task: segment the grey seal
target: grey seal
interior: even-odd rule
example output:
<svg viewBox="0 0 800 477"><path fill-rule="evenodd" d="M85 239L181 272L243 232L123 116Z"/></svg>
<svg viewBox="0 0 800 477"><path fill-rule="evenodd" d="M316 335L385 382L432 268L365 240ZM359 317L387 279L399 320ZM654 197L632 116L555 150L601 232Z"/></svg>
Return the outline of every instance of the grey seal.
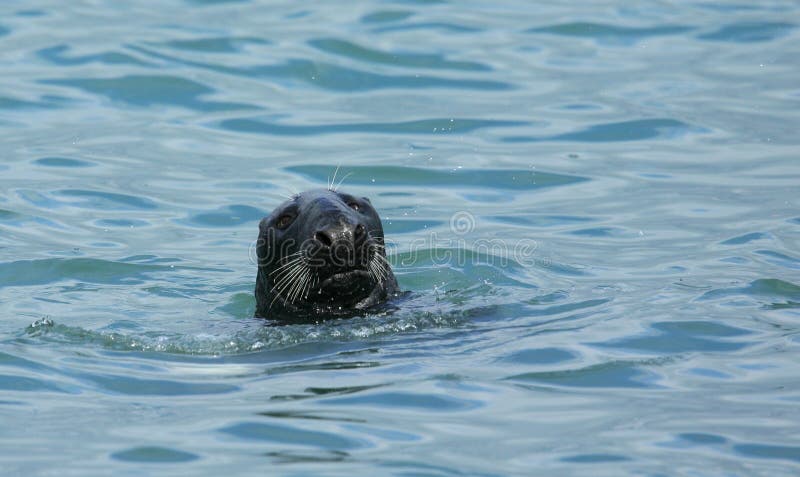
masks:
<svg viewBox="0 0 800 477"><path fill-rule="evenodd" d="M256 305L255 316L283 322L307 322L366 313L401 292L386 255L384 234L380 217L368 198L355 196L329 188L311 190L295 195L280 205L268 216L260 220L257 246L258 268L255 291Z"/></svg>

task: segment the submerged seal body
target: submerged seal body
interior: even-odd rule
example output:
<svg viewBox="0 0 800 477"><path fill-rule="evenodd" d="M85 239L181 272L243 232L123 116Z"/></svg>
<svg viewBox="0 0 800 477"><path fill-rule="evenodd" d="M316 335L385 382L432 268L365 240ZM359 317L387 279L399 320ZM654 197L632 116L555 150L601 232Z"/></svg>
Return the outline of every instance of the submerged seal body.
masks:
<svg viewBox="0 0 800 477"><path fill-rule="evenodd" d="M366 197L359 197L329 189L318 189L297 194L282 204L260 222L257 246L258 266L255 294L257 304L255 316L287 322L301 322L356 314L372 307L399 293L399 287L386 257L383 229L379 216Z"/></svg>

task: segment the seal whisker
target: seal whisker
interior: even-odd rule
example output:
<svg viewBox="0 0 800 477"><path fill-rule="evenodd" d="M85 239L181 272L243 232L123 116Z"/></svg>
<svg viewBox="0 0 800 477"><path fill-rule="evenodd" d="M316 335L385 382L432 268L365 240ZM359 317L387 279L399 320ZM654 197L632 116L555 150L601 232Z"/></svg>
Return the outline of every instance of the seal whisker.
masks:
<svg viewBox="0 0 800 477"><path fill-rule="evenodd" d="M291 285L296 282L294 282L295 277L294 276L279 287L281 288L276 290L275 286L271 291L275 293L275 295L269 306L270 310L277 298L283 298L284 304L288 303L288 296L282 296L283 292ZM302 270L302 266L295 270L295 275L299 274L298 270Z"/></svg>
<svg viewBox="0 0 800 477"><path fill-rule="evenodd" d="M353 174L353 172L349 172L343 177L342 178L338 184L332 190L333 192L337 192L339 187L340 187L347 178Z"/></svg>
<svg viewBox="0 0 800 477"><path fill-rule="evenodd" d="M294 200L294 199L298 194L291 189L289 189L289 192L290 193L282 195L288 200Z"/></svg>
<svg viewBox="0 0 800 477"><path fill-rule="evenodd" d="M296 289L293 294L292 303L302 296L304 296L304 291L307 285L311 279L313 272L311 268L308 263L304 263L304 269L303 273L297 283Z"/></svg>
<svg viewBox="0 0 800 477"><path fill-rule="evenodd" d="M376 252L373 257L380 261L384 266L389 266L391 265L386 256L381 253ZM377 248L382 252L383 252L384 248Z"/></svg>
<svg viewBox="0 0 800 477"><path fill-rule="evenodd" d="M387 277L387 270L388 270L385 265L384 266L382 262L379 261L375 263L381 276L381 281L385 281Z"/></svg>
<svg viewBox="0 0 800 477"><path fill-rule="evenodd" d="M371 274L372 274L374 279L380 283L383 283L387 278L387 272L384 263L380 261L379 254L375 253L371 259L368 266Z"/></svg>
<svg viewBox="0 0 800 477"><path fill-rule="evenodd" d="M293 302L298 299L305 296L305 290L310 280L310 273L308 269L303 275L294 297Z"/></svg>
<svg viewBox="0 0 800 477"><path fill-rule="evenodd" d="M302 270L303 264L298 262L294 264L291 268L287 269L282 273L276 276L273 281L275 289L282 289L285 284L292 281L300 268Z"/></svg>
<svg viewBox="0 0 800 477"><path fill-rule="evenodd" d="M315 273L310 273L309 276L307 287L308 288L304 290L302 295L304 299L307 299L309 294L311 290L315 285L318 278L318 275ZM310 268L309 266L309 270L310 272Z"/></svg>
<svg viewBox="0 0 800 477"><path fill-rule="evenodd" d="M294 281L289 291L287 292L286 297L289 301L289 303L294 303L297 297L297 295L302 285L303 285L308 274L308 268L304 265L302 271Z"/></svg>
<svg viewBox="0 0 800 477"><path fill-rule="evenodd" d="M304 253L304 249L299 251L280 258L284 259L282 260L284 263L290 259L294 258Z"/></svg>
<svg viewBox="0 0 800 477"><path fill-rule="evenodd" d="M391 266L386 257L381 254L377 253L372 258L376 260L376 264L380 267L380 270L384 279L388 278L391 268Z"/></svg>
<svg viewBox="0 0 800 477"><path fill-rule="evenodd" d="M293 297L294 292L296 288L299 278L301 277L303 272L300 272L294 280L292 280L291 284L287 290L284 295L284 304L288 303L290 304L294 302Z"/></svg>
<svg viewBox="0 0 800 477"><path fill-rule="evenodd" d="M298 298L305 296L305 291L307 286L311 279L311 271L309 267L306 267L305 272L302 278L302 282L300 282L300 286L297 287L297 290L293 299L293 302Z"/></svg>
<svg viewBox="0 0 800 477"><path fill-rule="evenodd" d="M303 270L303 264L298 262L291 268L286 271L286 273L281 274L280 278L276 279L274 288L283 289L284 285L293 281L298 273Z"/></svg>
<svg viewBox="0 0 800 477"><path fill-rule="evenodd" d="M371 250L373 250L376 254L385 255L385 245L375 242L370 245ZM370 238L372 238L371 235Z"/></svg>
<svg viewBox="0 0 800 477"><path fill-rule="evenodd" d="M269 276L278 276L283 274L286 270L291 268L299 263L302 259L298 258L285 263L271 272Z"/></svg>
<svg viewBox="0 0 800 477"><path fill-rule="evenodd" d="M306 259L306 256L304 255L304 251L299 251L284 258L288 259L290 260L283 260L283 263L275 268L269 275L271 276L276 274L280 274L279 272L284 269L292 266Z"/></svg>
<svg viewBox="0 0 800 477"><path fill-rule="evenodd" d="M381 254L383 247L376 243L370 244L370 250L372 254L368 264L369 271L373 277L377 282L382 283L387 277L386 275L385 264L380 261L383 258Z"/></svg>
<svg viewBox="0 0 800 477"><path fill-rule="evenodd" d="M299 276L308 266L303 262L298 262L295 266L291 268L278 280L274 284L271 291L275 293L275 298L279 297L283 292L292 287ZM284 297L284 302L287 302L286 297Z"/></svg>
<svg viewBox="0 0 800 477"><path fill-rule="evenodd" d="M310 291L310 285L312 281L313 272L311 270L308 266L306 275L304 280L304 284L299 293L297 297L303 297L303 298L307 297L308 291Z"/></svg>
<svg viewBox="0 0 800 477"><path fill-rule="evenodd" d="M341 165L337 165L333 175L333 178L329 180L329 181L327 189L330 191L334 191L336 190L332 187L335 183L336 177L338 173L340 166Z"/></svg>
<svg viewBox="0 0 800 477"><path fill-rule="evenodd" d="M383 276L378 268L377 263L375 259L371 259L369 265L369 270L370 274L375 281L378 282L383 282Z"/></svg>
<svg viewBox="0 0 800 477"><path fill-rule="evenodd" d="M305 257L297 257L284 263L278 267L270 273L270 276L274 275L284 269L291 266L295 265L301 261L305 260Z"/></svg>

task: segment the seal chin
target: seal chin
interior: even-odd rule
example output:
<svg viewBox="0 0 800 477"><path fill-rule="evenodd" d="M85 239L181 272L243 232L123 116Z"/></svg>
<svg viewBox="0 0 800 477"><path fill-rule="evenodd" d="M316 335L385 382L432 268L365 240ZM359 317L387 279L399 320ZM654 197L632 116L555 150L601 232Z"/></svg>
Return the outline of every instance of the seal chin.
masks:
<svg viewBox="0 0 800 477"><path fill-rule="evenodd" d="M337 306L352 306L360 302L371 294L376 284L373 278L368 271L360 269L357 269L336 273L323 280L317 288L316 293L312 292L308 297L321 304ZM315 299L317 297L322 299Z"/></svg>
<svg viewBox="0 0 800 477"><path fill-rule="evenodd" d="M321 282L318 288L321 290L332 291L354 291L354 288L358 288L358 285L372 282L370 273L368 271L360 269L356 269L334 274Z"/></svg>

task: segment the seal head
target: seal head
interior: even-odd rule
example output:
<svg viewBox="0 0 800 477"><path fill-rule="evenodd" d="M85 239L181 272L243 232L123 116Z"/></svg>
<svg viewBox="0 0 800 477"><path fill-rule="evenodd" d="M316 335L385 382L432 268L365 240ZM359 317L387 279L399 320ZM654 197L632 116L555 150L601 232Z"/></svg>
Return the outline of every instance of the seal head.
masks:
<svg viewBox="0 0 800 477"><path fill-rule="evenodd" d="M302 322L356 314L372 307L399 293L399 287L386 257L383 229L379 216L367 198L327 189L304 191L279 206L260 222L257 247L258 267L255 294L257 304L256 316L287 322Z"/></svg>

